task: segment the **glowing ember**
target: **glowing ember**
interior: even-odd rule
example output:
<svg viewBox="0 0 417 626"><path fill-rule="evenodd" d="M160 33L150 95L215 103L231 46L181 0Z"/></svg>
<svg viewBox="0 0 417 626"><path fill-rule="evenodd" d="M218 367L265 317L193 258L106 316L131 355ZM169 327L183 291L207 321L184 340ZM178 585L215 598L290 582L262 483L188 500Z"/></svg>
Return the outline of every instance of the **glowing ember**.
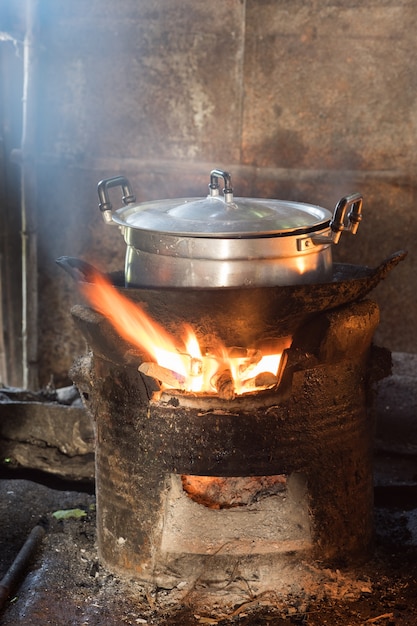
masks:
<svg viewBox="0 0 417 626"><path fill-rule="evenodd" d="M163 388L172 388L197 393L218 393L223 399L231 399L236 395L274 387L279 381L279 371L282 367L282 352L291 344L291 338L279 339L279 350L272 354L263 354L258 350L239 347L227 348L222 345L216 345L215 350L209 347L202 350L193 329L187 324L183 325L181 342L174 338L157 322L147 315L139 305L121 295L101 274L97 274L92 283L82 283L82 289L84 294L94 308L109 319L119 335L148 354L151 361L140 364L139 371L160 381Z"/></svg>

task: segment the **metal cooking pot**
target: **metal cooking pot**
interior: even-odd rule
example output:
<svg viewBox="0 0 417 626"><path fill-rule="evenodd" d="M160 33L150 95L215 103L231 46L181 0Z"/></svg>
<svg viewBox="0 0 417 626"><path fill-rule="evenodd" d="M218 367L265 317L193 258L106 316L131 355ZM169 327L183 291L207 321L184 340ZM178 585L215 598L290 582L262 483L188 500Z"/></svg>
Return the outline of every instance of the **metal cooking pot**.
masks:
<svg viewBox="0 0 417 626"><path fill-rule="evenodd" d="M129 182L125 177L119 176L103 180L98 184L99 206L106 223L119 225L127 245L125 268L126 287L196 287L200 288L274 286L326 282L332 279L332 243L337 243L343 230L356 233L362 217L362 195L354 194L341 198L333 213L321 207L302 203L272 199L234 198L230 173L216 169L210 173L209 194L206 198L183 198L137 203ZM125 206L114 211L110 202L108 189L121 186L123 194L122 200ZM219 194L219 177L224 180L223 196Z"/></svg>

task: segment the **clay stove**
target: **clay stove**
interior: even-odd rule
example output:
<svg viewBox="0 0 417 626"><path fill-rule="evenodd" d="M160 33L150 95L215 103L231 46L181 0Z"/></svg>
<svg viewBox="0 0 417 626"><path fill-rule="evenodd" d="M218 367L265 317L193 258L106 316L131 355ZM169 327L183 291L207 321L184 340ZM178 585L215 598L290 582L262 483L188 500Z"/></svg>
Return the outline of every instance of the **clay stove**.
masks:
<svg viewBox="0 0 417 626"><path fill-rule="evenodd" d="M378 306L364 297L402 257L396 255L376 270L336 264L333 283L277 288L238 290L162 290L117 288L121 293L145 307L148 312L174 334L180 320L187 320L203 339L215 332L226 344L253 348L267 338L291 337L291 345L285 351L287 359L279 383L274 388L224 399L215 394L199 394L161 388L157 380L137 370L146 357L119 336L106 317L87 306L78 305L71 311L91 350L74 365L72 374L96 426L96 474L98 547L103 563L115 573L170 588L190 578L222 585L237 575L248 581L271 580L271 573L279 571L282 578L293 577L300 563L345 564L364 560L372 548L373 524L372 444L374 423L369 409L373 359L372 338L379 319ZM233 497L208 503L203 489L206 482L231 490Z"/></svg>

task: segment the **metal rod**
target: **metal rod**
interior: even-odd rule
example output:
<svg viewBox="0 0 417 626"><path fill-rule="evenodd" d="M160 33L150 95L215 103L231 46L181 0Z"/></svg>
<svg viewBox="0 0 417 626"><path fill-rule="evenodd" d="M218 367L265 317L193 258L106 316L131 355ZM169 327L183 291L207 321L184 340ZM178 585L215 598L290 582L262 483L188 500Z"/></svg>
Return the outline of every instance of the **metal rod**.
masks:
<svg viewBox="0 0 417 626"><path fill-rule="evenodd" d="M0 582L0 610L3 608L6 602L9 597L17 587L34 553L45 533L45 530L42 526L38 525L33 528L21 549L3 578Z"/></svg>
<svg viewBox="0 0 417 626"><path fill-rule="evenodd" d="M3 291L3 257L0 251L0 383L6 383L8 378L7 373L6 343L3 329L5 328L5 322L3 308L3 302L4 298Z"/></svg>
<svg viewBox="0 0 417 626"><path fill-rule="evenodd" d="M21 161L21 199L22 241L22 343L23 387L35 390L38 386L38 322L37 259L36 168L34 157L36 142L35 134L36 124L35 116L36 78L36 69L37 63L35 43L36 37L36 21L38 5L37 1L27 0L26 5L26 32L23 47L23 79Z"/></svg>

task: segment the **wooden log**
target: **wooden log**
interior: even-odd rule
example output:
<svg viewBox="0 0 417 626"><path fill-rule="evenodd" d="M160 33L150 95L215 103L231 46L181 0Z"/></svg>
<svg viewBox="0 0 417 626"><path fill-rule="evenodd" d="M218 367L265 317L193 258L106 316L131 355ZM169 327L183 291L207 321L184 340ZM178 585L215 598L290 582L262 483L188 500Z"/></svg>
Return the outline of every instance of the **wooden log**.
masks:
<svg viewBox="0 0 417 626"><path fill-rule="evenodd" d="M211 383L216 390L218 394L219 398L226 400L232 400L236 397L233 378L230 369L224 369L218 371L211 379Z"/></svg>
<svg viewBox="0 0 417 626"><path fill-rule="evenodd" d="M190 360L190 376L197 377L202 375L203 371L203 362L201 359L194 357L193 356Z"/></svg>
<svg viewBox="0 0 417 626"><path fill-rule="evenodd" d="M259 363L263 356L260 350L233 346L233 347L227 349L227 354L228 358L233 359L238 359L244 361L239 364L239 374L242 374L248 370L254 367Z"/></svg>
<svg viewBox="0 0 417 626"><path fill-rule="evenodd" d="M160 381L173 388L178 389L185 389L186 377L174 371L159 365L153 362L145 362L140 365L138 369L141 373Z"/></svg>
<svg viewBox="0 0 417 626"><path fill-rule="evenodd" d="M273 387L277 385L278 381L277 376L270 372L263 372L254 377L244 380L241 384L243 389L248 388L257 390L261 390Z"/></svg>

